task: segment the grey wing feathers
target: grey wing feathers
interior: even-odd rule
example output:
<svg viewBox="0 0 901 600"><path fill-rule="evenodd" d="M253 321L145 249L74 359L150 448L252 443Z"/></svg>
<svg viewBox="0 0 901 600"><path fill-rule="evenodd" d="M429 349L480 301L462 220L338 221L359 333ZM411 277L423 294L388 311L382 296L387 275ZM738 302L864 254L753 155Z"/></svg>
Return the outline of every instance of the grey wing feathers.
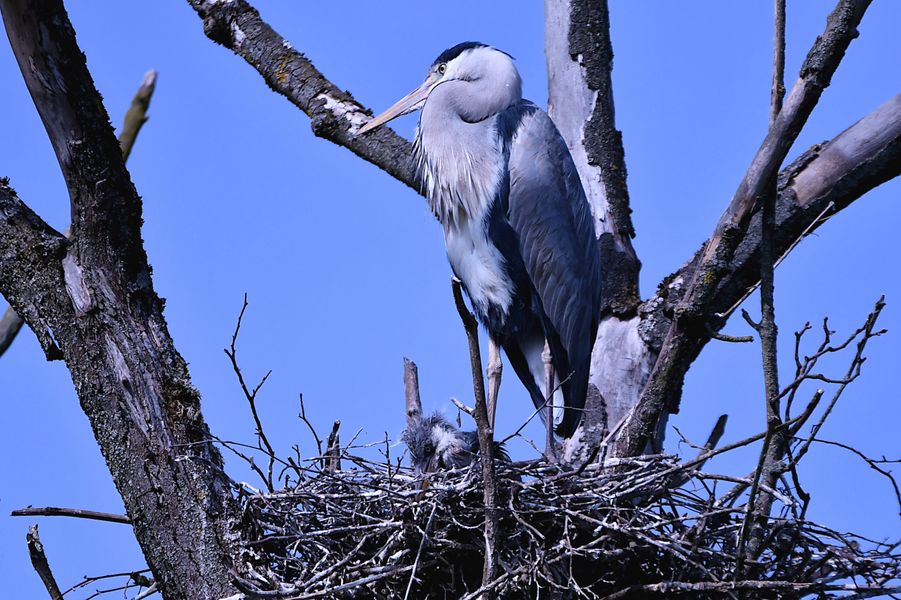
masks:
<svg viewBox="0 0 901 600"><path fill-rule="evenodd" d="M545 326L559 379L570 378L562 385L568 409L561 428L562 435L571 435L577 424L585 401L590 360L599 314L600 292L600 265L591 213L577 172L565 143L552 121L544 112L536 109L523 114L509 146L509 175L508 218L518 237L525 265L540 300L548 322Z"/></svg>

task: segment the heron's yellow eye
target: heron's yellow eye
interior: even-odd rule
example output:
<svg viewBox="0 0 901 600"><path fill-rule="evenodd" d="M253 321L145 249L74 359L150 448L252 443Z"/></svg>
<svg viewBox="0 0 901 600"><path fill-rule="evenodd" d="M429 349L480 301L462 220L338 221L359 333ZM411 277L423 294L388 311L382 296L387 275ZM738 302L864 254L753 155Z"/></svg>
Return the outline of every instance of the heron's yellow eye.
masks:
<svg viewBox="0 0 901 600"><path fill-rule="evenodd" d="M445 63L443 63L439 65L437 70L439 74L443 74L446 72L447 66Z"/></svg>

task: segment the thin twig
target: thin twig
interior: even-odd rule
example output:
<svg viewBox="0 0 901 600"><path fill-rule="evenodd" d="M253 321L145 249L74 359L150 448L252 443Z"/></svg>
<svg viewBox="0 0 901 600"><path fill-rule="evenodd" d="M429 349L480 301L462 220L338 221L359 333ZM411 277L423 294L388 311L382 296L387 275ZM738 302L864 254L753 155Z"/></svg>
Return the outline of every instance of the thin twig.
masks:
<svg viewBox="0 0 901 600"><path fill-rule="evenodd" d="M130 519L126 515L94 511L90 510L73 508L47 507L28 507L21 509L15 510L11 512L11 516L60 516L124 524L131 524Z"/></svg>
<svg viewBox="0 0 901 600"><path fill-rule="evenodd" d="M264 451L268 458L268 470L264 482L270 491L274 491L273 473L275 460L275 452L267 437L257 410L256 399L258 393L271 374L271 370L267 372L252 390L248 388L237 360L237 341L244 315L248 306L248 298L245 292L241 311L238 317L229 348L224 349L225 354L229 357L232 367L238 379L241 388L250 407L251 413L254 420L260 450Z"/></svg>
<svg viewBox="0 0 901 600"><path fill-rule="evenodd" d="M497 570L498 520L498 511L496 499L496 477L494 461L494 450L493 431L489 422L478 337L478 326L475 318L465 305L460 281L455 278L452 281L452 291L456 307L465 329L468 341L475 399L475 417L480 448L481 468L484 488L485 518L484 529L485 547L482 583L486 585L495 579ZM489 589L485 593L486 600L490 600L494 597L493 590Z"/></svg>
<svg viewBox="0 0 901 600"><path fill-rule="evenodd" d="M812 442L838 447L848 451L856 455L868 464L870 468L876 471L888 479L893 488L899 508L899 515L901 515L901 490L897 481L894 477L891 471L879 467L880 464L901 464L901 459L894 460L885 458L879 459L873 459L854 447L848 445L840 442L816 438L812 438Z"/></svg>

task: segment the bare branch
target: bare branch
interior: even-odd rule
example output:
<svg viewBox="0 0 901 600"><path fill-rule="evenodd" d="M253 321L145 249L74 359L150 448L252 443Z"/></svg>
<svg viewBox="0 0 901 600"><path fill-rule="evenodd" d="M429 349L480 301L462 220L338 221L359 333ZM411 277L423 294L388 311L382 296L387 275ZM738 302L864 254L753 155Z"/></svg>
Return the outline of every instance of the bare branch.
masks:
<svg viewBox="0 0 901 600"><path fill-rule="evenodd" d="M327 445L326 454L324 460L326 470L331 473L341 470L341 451L339 433L339 429L341 424L341 420L335 420L331 431L327 439Z"/></svg>
<svg viewBox="0 0 901 600"><path fill-rule="evenodd" d="M15 510L11 512L11 516L56 516L71 517L83 519L125 524L131 524L130 519L125 515L95 511L84 509L52 507L29 507L21 509Z"/></svg>
<svg viewBox="0 0 901 600"><path fill-rule="evenodd" d="M126 114L120 139L120 144L124 160L127 160L137 136L143 124L147 120L146 113L152 95L155 88L156 71L151 70L145 76L132 102L131 106ZM19 332L24 322L22 318L17 315L13 309L9 306L0 321L0 358L4 354ZM66 237L70 237L70 230L66 229Z"/></svg>
<svg viewBox="0 0 901 600"><path fill-rule="evenodd" d="M274 484L273 473L276 454L268 439L259 416L256 401L257 394L270 376L272 371L267 372L252 390L248 388L237 360L237 352L236 345L245 312L248 306L248 298L245 292L242 308L238 317L229 348L223 350L230 360L233 370L238 378L239 384L249 405L255 425L255 431L258 441L258 447L267 456L268 464L268 470L263 479L270 492L274 490Z"/></svg>
<svg viewBox="0 0 901 600"><path fill-rule="evenodd" d="M842 596L846 598L868 598L901 591L901 587L886 588L879 586L859 586L855 584L809 584L780 581L749 581L713 582L696 583L675 581L662 583L631 586L613 594L603 597L602 600L617 600L630 597L646 597L651 594L666 598L676 594L693 595L702 592L717 592L722 593L730 591L790 592L794 595L805 595L820 592L838 591L843 592L853 592L853 596Z"/></svg>
<svg viewBox="0 0 901 600"><path fill-rule="evenodd" d="M79 261L86 262L94 249L117 257L126 276L147 271L146 256L141 241L141 202L125 168L122 151L111 127L108 115L94 84L62 3L55 0L1 0L3 18L19 67L54 149L69 191L72 209L71 223ZM150 278L134 277L138 281L149 284Z"/></svg>
<svg viewBox="0 0 901 600"><path fill-rule="evenodd" d="M827 332L827 338L818 355L844 348L861 334L863 334L857 345L856 352L843 378L835 381L838 386L824 412L813 426L807 440L802 443L795 454L795 462L800 461L809 449L810 445L831 413L845 389L859 374L865 358L863 354L869 340L882 334L883 330L876 330L875 327L882 310L885 306L884 297L880 297L877 301L873 310L868 316L864 325L850 336L844 343L834 347L828 345L828 328ZM810 376L810 367L805 366L802 375L809 378L820 379ZM819 356L814 355L814 360Z"/></svg>
<svg viewBox="0 0 901 600"><path fill-rule="evenodd" d="M61 260L65 252L66 241L63 236L54 230L18 198L6 179L0 178L0 289L18 316L23 316L35 333L48 360L60 359L62 355L51 331L52 327L40 314L34 299L41 296L46 301L54 301L64 315L74 315L70 304L61 291L65 287Z"/></svg>
<svg viewBox="0 0 901 600"><path fill-rule="evenodd" d="M478 323L464 303L461 282L455 278L452 281L452 289L456 307L464 326L469 344L470 357L475 399L474 416L476 420L480 451L480 461L484 488L485 522L484 527L485 549L483 568L483 587L495 579L498 567L497 558L499 517L496 499L496 489L497 483L494 461L494 449L493 430L489 422L478 336ZM484 596L488 600L494 597L493 590L487 589Z"/></svg>
<svg viewBox="0 0 901 600"><path fill-rule="evenodd" d="M823 220L824 207L833 202L836 212L843 209L865 193L901 173L901 93L828 143L815 146L782 172L779 178L779 199L776 209L776 253L781 253L791 247L802 234L812 232L811 224ZM707 319L732 307L759 279L760 221L755 218L745 232L733 231L737 248L730 260L717 262L719 273L711 279L718 282L705 303L692 304L693 310L686 310L683 298L702 269L697 268L704 255L700 253L684 267L661 284L662 293L645 304L648 313L659 315L662 310L673 310L682 324L673 329L668 318L655 316L648 329L647 339L652 347L660 347L662 354L643 393L642 408L627 429L621 448L636 450L639 440L651 436L663 411L677 406L684 374L708 340L705 325L689 318L695 308ZM784 110L779 121L786 118Z"/></svg>
<svg viewBox="0 0 901 600"><path fill-rule="evenodd" d="M856 448L840 442L815 438L811 438L811 441L822 444L837 447L848 451L854 454L866 462L869 467L888 479L893 489L899 509L899 515L901 515L901 490L897 481L890 470L885 469L879 466L883 464L901 464L901 459L892 460L884 458L880 459L875 459L868 456Z"/></svg>
<svg viewBox="0 0 901 600"><path fill-rule="evenodd" d="M421 420L422 416L422 408L418 376L418 369L416 363L407 358L404 358L404 383L407 426L410 427Z"/></svg>
<svg viewBox="0 0 901 600"><path fill-rule="evenodd" d="M156 84L157 74L156 70L150 70L145 75L124 118L123 126L119 137L119 141L122 152L123 159L126 163L138 134L143 125L148 119L146 115Z"/></svg>
<svg viewBox="0 0 901 600"><path fill-rule="evenodd" d="M736 580L744 575L745 560L757 557L763 541L763 527L767 520L775 496L765 491L758 497L758 489L774 489L777 481L782 473L781 462L787 447L788 433L781 425L777 351L778 329L775 318L774 291L774 271L775 267L774 242L776 225L775 208L778 193L776 181L774 177L768 184L761 203L760 292L761 320L756 328L760 336L767 435L764 439L759 462L750 491L739 541L738 562L736 569ZM775 0L773 82L770 107L770 129L776 125L782 106L785 53L785 0Z"/></svg>
<svg viewBox="0 0 901 600"><path fill-rule="evenodd" d="M781 110L785 92L784 78L785 60L785 37L786 15L786 0L774 0L774 49L773 72L770 107L770 126L775 122Z"/></svg>
<svg viewBox="0 0 901 600"><path fill-rule="evenodd" d="M44 549L39 537L37 525L33 525L29 530L26 537L28 546L29 553L33 567L40 577L49 595L52 600L62 600L63 596L54 577L45 554Z"/></svg>
<svg viewBox="0 0 901 600"><path fill-rule="evenodd" d="M355 135L359 127L371 119L371 112L356 102L352 96L332 83L303 55L262 20L257 10L243 0L220 2L213 0L189 0L190 4L203 20L205 34L213 41L233 51L256 69L272 89L285 97L311 118L313 131L318 136L349 149L360 157L382 169L406 185L420 191L413 163L410 143L385 126L364 136Z"/></svg>

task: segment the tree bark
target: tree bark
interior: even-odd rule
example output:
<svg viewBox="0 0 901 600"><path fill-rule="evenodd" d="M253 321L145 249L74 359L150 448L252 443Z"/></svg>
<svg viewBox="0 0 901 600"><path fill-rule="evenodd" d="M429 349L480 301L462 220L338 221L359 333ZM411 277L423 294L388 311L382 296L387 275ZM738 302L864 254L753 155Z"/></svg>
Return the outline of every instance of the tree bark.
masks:
<svg viewBox="0 0 901 600"><path fill-rule="evenodd" d="M145 76L139 88L125 117L119 140L124 160L127 161L138 133L147 119L146 114L155 85L156 72L151 70ZM10 306L0 318L0 358L15 340L24 322ZM71 230L67 229L65 235L69 238Z"/></svg>
<svg viewBox="0 0 901 600"><path fill-rule="evenodd" d="M140 234L141 203L125 168L121 152L60 0L0 0L4 23L19 66L52 143L69 190L72 210L72 240L68 240L33 213L4 181L0 182L0 291L34 331L48 357L65 359L80 399L160 590L167 599L213 599L228 596L233 590L229 573L235 552L236 511L218 451L212 445L185 362L174 347L162 315L163 304L154 291Z"/></svg>
<svg viewBox="0 0 901 600"><path fill-rule="evenodd" d="M605 411L589 413L595 415L605 414L610 427L615 426L635 404L656 358L639 336L637 311L640 301L638 282L640 263L630 241L635 234L631 221L622 136L616 128L611 77L613 58L607 1L571 0L545 0L545 46L549 90L548 111L566 141L578 169L593 213L602 266L602 315L593 353L590 380L602 396ZM588 429L602 428L604 424L592 422L587 413L583 428Z"/></svg>
<svg viewBox="0 0 901 600"><path fill-rule="evenodd" d="M258 11L244 0L187 0L204 22L204 33L213 41L233 51L257 70L270 88L286 97L310 118L314 134L349 149L358 156L380 168L401 182L422 193L414 168L411 144L385 126L362 137L356 135L357 129L371 118L372 112L358 103L351 95L331 82L302 54L261 19Z"/></svg>

